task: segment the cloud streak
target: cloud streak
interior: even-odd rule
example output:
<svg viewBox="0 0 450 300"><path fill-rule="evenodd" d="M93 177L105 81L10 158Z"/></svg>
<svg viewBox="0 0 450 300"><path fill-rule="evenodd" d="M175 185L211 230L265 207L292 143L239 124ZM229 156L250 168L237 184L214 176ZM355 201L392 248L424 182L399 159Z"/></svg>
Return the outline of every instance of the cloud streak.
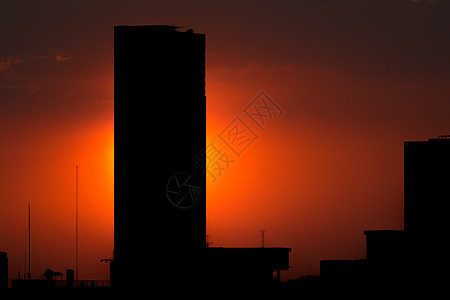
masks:
<svg viewBox="0 0 450 300"><path fill-rule="evenodd" d="M40 90L41 89L37 86L33 84L29 83L30 84L16 84L4 85L0 86L0 90L27 90L31 92L36 92Z"/></svg>
<svg viewBox="0 0 450 300"><path fill-rule="evenodd" d="M40 60L53 59L57 61L66 61L71 59L75 57L71 56L67 56L60 54L53 54L55 55L50 55L38 56L23 58L14 57L10 57L0 58L0 72L3 76L7 76L11 71L12 69L18 65L23 64L29 62Z"/></svg>
<svg viewBox="0 0 450 300"><path fill-rule="evenodd" d="M431 4L433 4L437 2L437 0L409 0L412 2L417 3L421 2Z"/></svg>

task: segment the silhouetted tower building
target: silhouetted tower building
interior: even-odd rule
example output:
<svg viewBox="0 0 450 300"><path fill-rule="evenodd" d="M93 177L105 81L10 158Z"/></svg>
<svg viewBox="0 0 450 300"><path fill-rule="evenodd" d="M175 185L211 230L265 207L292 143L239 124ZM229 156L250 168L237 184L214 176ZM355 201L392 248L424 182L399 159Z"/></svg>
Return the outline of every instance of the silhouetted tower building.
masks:
<svg viewBox="0 0 450 300"><path fill-rule="evenodd" d="M449 228L448 221L448 213L445 208L450 199L450 136L442 136L435 139L430 139L427 141L408 141L404 143L404 221L405 231L416 236L429 236L434 233L438 234L447 233Z"/></svg>
<svg viewBox="0 0 450 300"><path fill-rule="evenodd" d="M414 267L418 275L429 274L428 285L439 285L438 281L449 279L448 272L450 266L447 257L450 250L447 237L450 228L448 220L448 205L450 198L450 136L442 136L426 141L408 141L404 143L404 223L405 231L409 238L410 257L414 260Z"/></svg>
<svg viewBox="0 0 450 300"><path fill-rule="evenodd" d="M206 139L205 55L205 35L196 33L191 30L181 31L180 27L159 25L155 26L115 26L114 31L115 164L114 255L112 286L134 286L145 281L173 281L185 277L187 270L194 271L197 252L206 245L206 218L204 164L198 161L194 164L193 158L204 152Z"/></svg>

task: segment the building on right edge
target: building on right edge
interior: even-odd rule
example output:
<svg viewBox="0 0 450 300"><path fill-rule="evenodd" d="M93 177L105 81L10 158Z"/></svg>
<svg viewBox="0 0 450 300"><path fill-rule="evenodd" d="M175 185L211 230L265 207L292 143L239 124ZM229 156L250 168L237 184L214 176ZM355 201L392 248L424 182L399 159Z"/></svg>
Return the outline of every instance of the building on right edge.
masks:
<svg viewBox="0 0 450 300"><path fill-rule="evenodd" d="M424 141L408 141L404 143L404 230L417 237L425 238L442 233L449 227L447 218L448 214L445 209L445 205L450 199L450 135Z"/></svg>
<svg viewBox="0 0 450 300"><path fill-rule="evenodd" d="M441 286L448 278L449 263L448 265L449 248L446 236L450 228L449 224L447 207L450 200L450 135L446 135L424 141L408 141L404 143L404 230L407 235L410 259L415 264L410 264L410 274L416 274L410 281L425 283L429 286Z"/></svg>

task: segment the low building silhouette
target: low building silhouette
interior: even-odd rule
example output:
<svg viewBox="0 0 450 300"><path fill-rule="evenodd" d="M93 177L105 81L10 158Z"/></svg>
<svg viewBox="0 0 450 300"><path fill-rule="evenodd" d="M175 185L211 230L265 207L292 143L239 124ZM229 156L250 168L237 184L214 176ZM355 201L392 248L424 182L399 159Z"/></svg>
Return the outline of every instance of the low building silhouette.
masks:
<svg viewBox="0 0 450 300"><path fill-rule="evenodd" d="M279 283L281 270L289 270L289 258L290 248L258 247L260 248L236 248L210 247L205 249L203 257L205 265L205 284L215 286L235 286L244 285L248 286L257 285L263 285L267 286Z"/></svg>
<svg viewBox="0 0 450 300"><path fill-rule="evenodd" d="M320 285L331 292L343 289L349 290L353 290L358 288L367 286L368 278L368 263L367 259L358 259L354 260L320 260Z"/></svg>
<svg viewBox="0 0 450 300"><path fill-rule="evenodd" d="M46 269L41 278L37 279L15 279L11 281L11 285L13 289L30 289L28 290L37 289L68 289L104 289L110 287L110 281L104 280L74 280L74 269L66 269L66 279L63 279L63 273L61 272L54 271L51 269Z"/></svg>

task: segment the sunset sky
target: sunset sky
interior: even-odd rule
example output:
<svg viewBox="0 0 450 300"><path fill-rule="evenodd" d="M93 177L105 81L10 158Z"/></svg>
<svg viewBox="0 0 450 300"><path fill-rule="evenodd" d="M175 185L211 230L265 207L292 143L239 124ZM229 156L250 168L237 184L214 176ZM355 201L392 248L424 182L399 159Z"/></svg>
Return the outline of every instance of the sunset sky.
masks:
<svg viewBox="0 0 450 300"><path fill-rule="evenodd" d="M31 274L38 279L47 267L62 272L75 266L75 165L79 165L79 279L108 279L108 265L98 262L102 258L111 258L113 250L114 170L113 25L163 24L178 25L206 34L207 46L207 143L212 141L235 161L214 181L207 179L207 233L213 246L261 246L261 230L265 229L265 246L291 247L291 270L282 273L282 279L296 278L309 273L319 274L319 259L357 259L365 257L364 229L403 229L403 140L422 140L450 133L450 0L396 0L212 1L38 1L0 0L0 250L8 253L10 279L24 273L27 246L27 203L31 202L32 221L31 240ZM251 126L258 137L238 158L220 138L220 134L238 116ZM269 121L264 132L249 119L243 110L262 90L284 110L282 115ZM160 112L152 111L148 117L155 117ZM142 139L152 140L151 132Z"/></svg>

